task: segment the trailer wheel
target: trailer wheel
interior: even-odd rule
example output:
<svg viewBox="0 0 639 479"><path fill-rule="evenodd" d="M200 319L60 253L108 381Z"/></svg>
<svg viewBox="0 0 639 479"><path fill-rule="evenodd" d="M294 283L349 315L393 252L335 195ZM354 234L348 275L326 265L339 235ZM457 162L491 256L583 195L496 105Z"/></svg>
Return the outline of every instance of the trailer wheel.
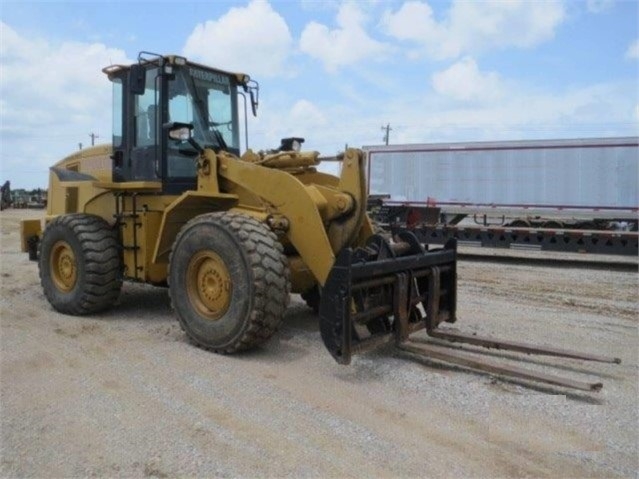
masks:
<svg viewBox="0 0 639 479"><path fill-rule="evenodd" d="M530 228L531 226L530 222L525 220L518 219L513 221L507 226L518 228Z"/></svg>
<svg viewBox="0 0 639 479"><path fill-rule="evenodd" d="M118 297L122 285L121 262L119 242L116 233L105 220L96 216L84 214L70 214L56 217L45 229L40 246L39 270L42 287L46 298L57 311L73 315L84 315L99 312L112 306Z"/></svg>
<svg viewBox="0 0 639 479"><path fill-rule="evenodd" d="M169 262L169 291L172 307L176 313L182 328L190 339L199 346L221 353L230 353L255 347L269 339L279 326L288 304L290 287L287 259L275 234L265 225L246 215L224 212L201 215L190 221L182 228L174 243Z"/></svg>
<svg viewBox="0 0 639 479"><path fill-rule="evenodd" d="M551 220L543 223L542 228L551 229L560 229L564 228L564 224L558 221Z"/></svg>

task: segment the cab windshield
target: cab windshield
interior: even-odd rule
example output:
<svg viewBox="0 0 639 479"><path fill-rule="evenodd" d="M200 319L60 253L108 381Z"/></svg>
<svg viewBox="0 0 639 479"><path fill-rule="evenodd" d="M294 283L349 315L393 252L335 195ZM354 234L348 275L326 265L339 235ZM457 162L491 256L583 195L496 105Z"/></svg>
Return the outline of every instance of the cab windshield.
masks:
<svg viewBox="0 0 639 479"><path fill-rule="evenodd" d="M216 149L223 149L239 155L239 131L237 115L237 99L236 88L231 76L187 65L176 70L175 78L169 82L168 103L169 121L194 124L193 137L201 146ZM173 161L169 157L169 176L192 176L195 172L186 171L188 163ZM169 156L179 155L179 150L169 152Z"/></svg>

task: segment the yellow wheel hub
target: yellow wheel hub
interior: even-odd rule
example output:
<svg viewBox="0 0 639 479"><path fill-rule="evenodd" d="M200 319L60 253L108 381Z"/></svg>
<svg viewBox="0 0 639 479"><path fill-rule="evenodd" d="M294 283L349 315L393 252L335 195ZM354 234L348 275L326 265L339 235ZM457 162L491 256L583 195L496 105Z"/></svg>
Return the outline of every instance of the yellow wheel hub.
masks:
<svg viewBox="0 0 639 479"><path fill-rule="evenodd" d="M201 315L210 320L217 320L225 314L230 304L232 293L232 283L230 275L224 262L214 251L206 250L198 253L190 260L187 270L187 293L192 304Z"/></svg>
<svg viewBox="0 0 639 479"><path fill-rule="evenodd" d="M77 262L73 251L71 247L66 241L60 240L53 245L50 257L50 266L51 276L57 289L66 293L72 290L77 281Z"/></svg>

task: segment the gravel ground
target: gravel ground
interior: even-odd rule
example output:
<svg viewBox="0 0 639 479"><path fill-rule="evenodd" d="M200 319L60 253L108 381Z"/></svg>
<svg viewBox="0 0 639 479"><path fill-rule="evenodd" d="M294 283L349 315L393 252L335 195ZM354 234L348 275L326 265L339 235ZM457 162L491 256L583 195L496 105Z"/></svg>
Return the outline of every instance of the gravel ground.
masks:
<svg viewBox="0 0 639 479"><path fill-rule="evenodd" d="M351 366L338 366L323 349L314 315L294 296L284 326L265 347L243 355L219 356L189 345L170 311L167 290L126 283L117 307L105 314L81 318L54 313L41 292L36 265L19 252L18 220L43 212L7 210L1 213L0 371L1 398L1 477L175 477L179 476L224 477L638 477L638 372L639 306L637 273L473 262L459 264L459 330L621 357L621 366L514 354L490 353L494 360L578 379L603 380L604 388L600 393L585 393L495 378L430 361L419 362L388 348L355 358Z"/></svg>

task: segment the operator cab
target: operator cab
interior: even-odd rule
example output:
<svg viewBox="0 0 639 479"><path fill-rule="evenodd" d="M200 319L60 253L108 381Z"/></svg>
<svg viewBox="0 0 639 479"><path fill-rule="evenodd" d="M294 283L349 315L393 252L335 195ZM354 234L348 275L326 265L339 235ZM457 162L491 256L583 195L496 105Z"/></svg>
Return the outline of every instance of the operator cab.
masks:
<svg viewBox="0 0 639 479"><path fill-rule="evenodd" d="M174 123L192 125L192 137L198 145L218 151L224 150L239 156L238 86L250 94L254 115L257 107L257 84L246 75L225 72L187 61L184 57L162 56L143 52L139 54L138 63L127 67L113 66L103 69L113 84L113 182L161 181L163 194L179 194L197 187L197 151L190 143L177 141L169 138L168 131Z"/></svg>

